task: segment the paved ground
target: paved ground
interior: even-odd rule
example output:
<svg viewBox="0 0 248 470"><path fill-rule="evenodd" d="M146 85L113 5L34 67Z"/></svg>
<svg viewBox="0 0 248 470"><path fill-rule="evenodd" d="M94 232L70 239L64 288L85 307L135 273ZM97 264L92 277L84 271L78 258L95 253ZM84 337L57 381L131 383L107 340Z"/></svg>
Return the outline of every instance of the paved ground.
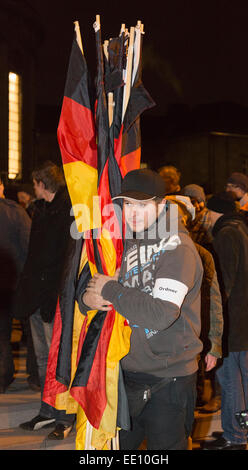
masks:
<svg viewBox="0 0 248 470"><path fill-rule="evenodd" d="M40 393L32 391L29 387L27 382L26 365L26 347L21 341L21 331L19 323L15 322L13 328L12 340L13 344L13 351L16 369L15 380L10 386L4 394L0 394L0 450L75 450L75 428L68 438L62 441L50 441L45 438L51 429L44 429L34 432L25 431L19 428L19 424L32 418L38 413L40 404ZM202 441L210 439L213 431L221 431L220 412L214 413L210 415L202 415L196 411L192 446L193 450L199 450ZM206 394L210 393L206 384ZM141 448L145 450L145 442Z"/></svg>

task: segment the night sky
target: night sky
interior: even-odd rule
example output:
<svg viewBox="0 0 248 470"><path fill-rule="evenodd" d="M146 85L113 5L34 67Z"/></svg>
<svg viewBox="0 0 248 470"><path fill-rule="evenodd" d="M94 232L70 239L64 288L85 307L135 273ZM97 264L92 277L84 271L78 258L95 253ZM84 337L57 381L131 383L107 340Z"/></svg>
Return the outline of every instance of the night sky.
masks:
<svg viewBox="0 0 248 470"><path fill-rule="evenodd" d="M239 0L185 0L165 0L161 2L126 1L122 2L70 0L63 2L56 0L30 0L30 4L38 13L44 28L45 37L43 44L37 52L37 69L39 79L37 83L37 104L60 105L62 100L73 33L73 20L79 20L86 59L94 76L95 50L93 24L96 14L101 14L102 40L119 35L121 23L125 23L127 27L134 26L139 19L144 23L145 31L143 50L144 61L143 82L157 104L152 112L159 115L165 114L172 103L181 103L190 106L218 102L234 102L248 107L248 67L247 63L248 29L248 2Z"/></svg>

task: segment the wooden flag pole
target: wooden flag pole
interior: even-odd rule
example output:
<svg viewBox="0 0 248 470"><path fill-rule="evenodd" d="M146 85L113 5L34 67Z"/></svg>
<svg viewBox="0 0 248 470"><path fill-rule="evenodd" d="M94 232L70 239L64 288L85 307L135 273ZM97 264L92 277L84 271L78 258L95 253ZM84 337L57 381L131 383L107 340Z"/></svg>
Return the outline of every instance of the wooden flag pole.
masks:
<svg viewBox="0 0 248 470"><path fill-rule="evenodd" d="M141 21L138 21L136 26L135 29L134 49L133 65L132 76L132 86L134 83L136 75L139 65L140 60L141 44Z"/></svg>
<svg viewBox="0 0 248 470"><path fill-rule="evenodd" d="M116 432L116 436L113 438L112 439L112 449L115 450L120 450L119 437L119 432L117 428Z"/></svg>
<svg viewBox="0 0 248 470"><path fill-rule="evenodd" d="M109 93L108 94L108 107L109 123L109 127L111 127L113 121L114 109L114 105L115 105L113 97L113 93L111 92Z"/></svg>
<svg viewBox="0 0 248 470"><path fill-rule="evenodd" d="M109 41L107 40L105 40L103 46L104 53L107 60L108 62L108 47Z"/></svg>
<svg viewBox="0 0 248 470"><path fill-rule="evenodd" d="M95 31L97 31L101 28L100 19L100 15L96 15L96 20L94 24L94 28L96 28Z"/></svg>
<svg viewBox="0 0 248 470"><path fill-rule="evenodd" d="M80 30L79 23L80 22L76 21L74 23L74 28L76 33L76 37L78 45L82 53L83 54L84 54L83 49L81 35Z"/></svg>
<svg viewBox="0 0 248 470"><path fill-rule="evenodd" d="M126 27L125 29L125 25L123 22L121 25L120 33L120 37L123 32L124 34Z"/></svg>
<svg viewBox="0 0 248 470"><path fill-rule="evenodd" d="M114 109L114 105L113 92L109 92L108 95L108 111L109 123L109 127L111 127L113 120ZM103 46L104 55L105 55L107 61L109 60L108 49L109 40L105 40Z"/></svg>
<svg viewBox="0 0 248 470"><path fill-rule="evenodd" d="M92 426L87 419L86 428L85 441L84 450L95 450L95 449L91 444L92 434L92 430L93 430Z"/></svg>
<svg viewBox="0 0 248 470"><path fill-rule="evenodd" d="M123 122L128 103L130 95L131 87L132 72L133 56L133 52L134 38L135 28L131 26L130 30L129 45L128 50L127 63L126 82L124 86L123 106L122 113L122 122Z"/></svg>

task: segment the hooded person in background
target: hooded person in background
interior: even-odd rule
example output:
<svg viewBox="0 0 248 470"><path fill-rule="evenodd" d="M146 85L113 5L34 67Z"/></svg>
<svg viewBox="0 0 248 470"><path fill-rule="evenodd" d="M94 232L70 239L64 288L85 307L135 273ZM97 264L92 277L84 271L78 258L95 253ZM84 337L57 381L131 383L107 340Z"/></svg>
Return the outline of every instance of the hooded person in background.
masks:
<svg viewBox="0 0 248 470"><path fill-rule="evenodd" d="M223 302L224 327L223 342L224 355L223 363L216 373L221 386L221 416L223 435L216 440L204 444L204 449L215 450L237 450L246 449L247 437L247 432L240 427L234 414L248 408L248 292L247 288L248 278L248 229L237 209L233 194L229 192L224 192L210 197L207 205L210 211L213 239L213 246L215 254L215 260Z"/></svg>
<svg viewBox="0 0 248 470"><path fill-rule="evenodd" d="M190 198L191 201L195 208L196 214L195 218L188 227L192 237L193 241L209 249L211 245L212 241L211 227L209 215L209 212L206 206L206 198L204 190L201 186L194 184L190 184L185 186L182 190L182 194Z"/></svg>
<svg viewBox="0 0 248 470"><path fill-rule="evenodd" d="M98 274L93 277L82 297L80 308L82 312L92 309L108 309L111 303L120 314L126 317L132 329L130 351L121 361L131 417L131 431L121 430L120 435L120 449L137 450L143 441L147 437L147 448L152 450L167 449L187 449L187 439L191 433L193 423L196 394L196 378L198 366L198 355L202 349L202 343L200 339L200 293L203 271L201 261L196 249L185 228L178 219L177 207L164 200L165 186L163 178L152 170L134 170L126 174L122 184L122 191L116 198L123 199L126 225L124 249L121 268L114 277ZM147 403L143 400L151 390L151 399ZM146 403L145 408L139 407L140 403Z"/></svg>

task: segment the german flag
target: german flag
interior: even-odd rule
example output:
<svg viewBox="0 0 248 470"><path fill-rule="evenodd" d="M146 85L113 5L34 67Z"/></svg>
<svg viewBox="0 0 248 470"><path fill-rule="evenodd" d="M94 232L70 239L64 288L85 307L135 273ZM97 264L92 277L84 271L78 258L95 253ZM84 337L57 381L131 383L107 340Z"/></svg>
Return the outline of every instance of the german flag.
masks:
<svg viewBox="0 0 248 470"><path fill-rule="evenodd" d="M82 213L78 227L79 232L84 232L99 225L99 220L95 225L92 219L94 196L97 196L97 186L98 170L96 137L94 117L94 110L92 109L93 93L90 86L90 79L84 54L82 44L78 23L75 23L75 31L70 58L60 119L57 133L62 159L64 172L74 211L78 212L82 209Z"/></svg>
<svg viewBox="0 0 248 470"><path fill-rule="evenodd" d="M121 261L122 239L118 239L121 250L116 250L111 238L101 236L101 232L106 235L106 229L102 229L98 223L97 230L92 215L93 206L87 203L93 196L100 195L105 205L112 201L108 183L105 179L109 165L109 128L108 117L104 121L104 90L101 86L100 75L98 79L96 113L95 121L99 129L96 133L90 104L86 63L77 35L73 42L63 103L58 131L58 136L67 184L74 208L81 204L89 208L90 215L83 229L77 221L77 229L84 232L86 240L72 240L65 265L64 276L56 312L52 344L50 351L43 400L59 409L65 409L69 413L77 412L79 406L95 430L99 430L104 413L108 416L107 423L100 431L100 436L104 435L103 430L111 429L100 444L98 434L95 438L101 447L105 444L106 439L114 436L116 431L118 372L119 361L129 350L130 329L124 318L119 316L112 308L111 313L91 311L84 318L78 310L77 295L82 295L90 278L96 271L114 274L117 263L117 253ZM113 346L113 338L118 338L118 345ZM99 42L98 50L101 63L101 46ZM106 362L111 366L106 376ZM107 410L115 409L115 417ZM77 145L77 139L81 139L82 147ZM103 71L99 62L98 75ZM88 122L89 132L85 131ZM107 375L112 378L106 382ZM115 383L113 394L113 379ZM94 145L97 139L98 145Z"/></svg>
<svg viewBox="0 0 248 470"><path fill-rule="evenodd" d="M112 203L112 199L121 189L122 178L129 171L140 166L140 114L155 104L144 88L141 79L140 55L141 51L141 26L132 29L132 35L122 31L119 37L109 40L102 45L100 22L98 16L95 26L97 61L97 79L95 109L93 114L89 90L89 79L78 24L72 48L58 133L58 137L65 175L74 210L82 205L87 214L83 221L75 213L77 233L83 232L85 240L79 237L72 241L68 254L55 319L52 344L49 356L46 383L43 400L59 409L65 409L69 413L77 412L77 426L76 449L107 449L109 440L115 437L118 428L128 429L129 421L120 365L120 361L129 351L131 330L126 321L114 308L109 312L89 311L83 316L79 310L77 299L84 291L90 278L97 272L112 276L120 265L123 248L122 232L123 226L120 208ZM97 196L97 218L93 216L93 196Z"/></svg>
<svg viewBox="0 0 248 470"><path fill-rule="evenodd" d="M72 372L71 360L72 350L73 327L75 318L75 307L78 313L79 330L82 325L82 319L75 301L78 278L80 273L80 284L86 284L91 277L89 267L85 260L82 270L81 258L83 243L82 233L95 227L92 215L93 196L97 196L97 151L94 114L92 103L89 75L83 49L78 23L75 21L75 27L61 112L57 135L61 153L64 173L74 212L75 220L72 224L73 231L65 261L64 269L54 322L53 337L49 356L46 381L43 399L52 406L64 409L64 404L56 405L57 396L68 390L71 382ZM100 226L99 219L96 225Z"/></svg>
<svg viewBox="0 0 248 470"><path fill-rule="evenodd" d="M85 438L86 434L85 425L88 421L94 429L92 440L94 447L98 448L105 444L107 440L114 437L116 432L117 410L118 406L117 399L117 394L119 378L119 361L129 351L129 339L131 331L126 321L113 308L109 313L98 311L90 322L97 322L98 327L95 331L94 339L89 340L89 330L85 338L79 363L83 366L83 372L86 365L85 354L91 344L97 344L93 362L89 372L87 383L82 389L82 373L79 374L79 384L75 389L75 379L72 385L71 393L81 405L81 417L78 421L77 448L85 448ZM123 248L122 239L122 219L118 219L111 198L120 191L122 178L114 153L114 146L111 138L108 99L105 88L105 78L104 57L101 36L100 23L95 23L97 62L96 117L96 125L98 156L98 192L103 210L108 206L107 216L102 210L102 224L101 229L97 231L97 236L94 240L96 232L91 232L92 236L90 241L87 245L87 253L92 275L97 271L109 275L114 275L116 268L120 266ZM108 223L110 218L114 226L115 233L110 234L110 227ZM122 346L117 355L118 345L114 336L118 330L118 343ZM115 361L109 358L113 355L117 357ZM102 441L104 435L106 441ZM122 81L118 86L122 86Z"/></svg>
<svg viewBox="0 0 248 470"><path fill-rule="evenodd" d="M141 142L140 121L140 117L143 112L155 106L155 103L148 92L145 88L142 81L142 62L143 28L143 24L139 21L135 28L130 28L130 41L133 35L133 56L131 72L129 70L130 64L128 55L127 62L127 75L130 73L130 81L131 81L128 101L125 108L123 109L122 122L122 140L120 149L120 166L123 176L128 172L139 167L141 158Z"/></svg>
<svg viewBox="0 0 248 470"><path fill-rule="evenodd" d="M86 285L91 276L88 262L84 261L83 269L79 269L83 243L82 233L100 225L100 221L95 226L92 214L93 210L93 197L98 195L97 187L98 171L96 136L94 116L93 99L90 87L90 79L83 50L79 26L76 21L72 47L70 57L62 107L58 130L58 140L60 148L65 176L74 211L76 223L65 263L65 268L55 317L54 334L48 365L46 385L44 393L44 400L55 406L56 394L67 390L71 382L71 350L76 292L75 288L79 285Z"/></svg>

